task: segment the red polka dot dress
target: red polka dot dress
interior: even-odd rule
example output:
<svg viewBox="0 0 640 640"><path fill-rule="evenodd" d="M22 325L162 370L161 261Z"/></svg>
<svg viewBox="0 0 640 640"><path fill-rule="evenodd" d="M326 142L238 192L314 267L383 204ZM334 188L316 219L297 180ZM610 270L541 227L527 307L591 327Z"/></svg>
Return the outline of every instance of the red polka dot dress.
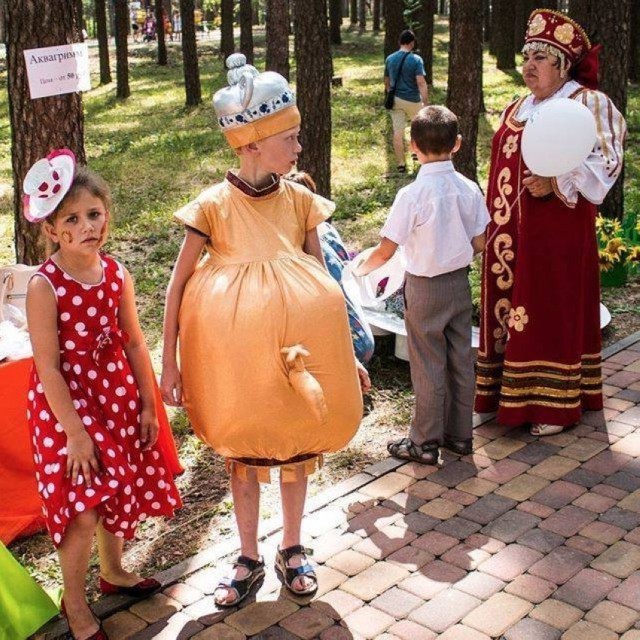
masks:
<svg viewBox="0 0 640 640"><path fill-rule="evenodd" d="M118 537L132 538L138 523L150 516L172 516L174 509L182 505L167 464L157 446L147 451L142 450L139 433L141 406L138 388L123 347L127 338L119 328L117 317L124 280L123 267L110 257L102 255L103 279L96 285L82 284L69 276L50 259L43 264L35 277L43 277L50 283L57 300L61 372L69 388L73 404L96 447L102 470L88 488L82 475L75 486L66 476L66 435L49 406L35 368L32 372L28 397L28 416L32 439L38 489L43 501L43 510L49 532L56 547L61 543L68 523L77 513L96 508L101 517L104 528Z"/></svg>

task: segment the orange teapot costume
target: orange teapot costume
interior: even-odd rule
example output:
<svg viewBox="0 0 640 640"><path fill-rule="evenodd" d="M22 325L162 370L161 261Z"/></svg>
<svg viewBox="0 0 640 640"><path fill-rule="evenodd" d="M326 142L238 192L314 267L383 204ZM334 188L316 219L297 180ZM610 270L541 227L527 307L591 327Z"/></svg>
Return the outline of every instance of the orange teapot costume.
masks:
<svg viewBox="0 0 640 640"><path fill-rule="evenodd" d="M314 471L323 453L339 450L351 440L362 418L362 401L343 292L318 261L303 251L304 235L333 213L334 203L274 174L272 185L258 192L230 171L223 182L206 190L175 214L176 219L207 238L207 254L186 285L179 314L179 342L183 389L183 402L196 434L242 473L242 464L258 468L258 480L269 482L269 467L281 466L283 480L294 479L299 465L307 475ZM273 72L258 73L239 53L228 59L230 86L217 92L213 99L221 128L232 147L237 148L299 126L300 118L294 95L283 77Z"/></svg>

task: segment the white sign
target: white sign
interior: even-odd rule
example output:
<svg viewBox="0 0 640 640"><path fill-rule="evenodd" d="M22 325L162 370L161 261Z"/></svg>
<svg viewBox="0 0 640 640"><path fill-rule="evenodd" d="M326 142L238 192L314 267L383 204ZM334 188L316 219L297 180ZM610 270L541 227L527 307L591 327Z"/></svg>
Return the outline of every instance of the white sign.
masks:
<svg viewBox="0 0 640 640"><path fill-rule="evenodd" d="M91 89L89 63L88 45L84 43L76 43L74 44L26 50L24 54L29 84L31 99L82 91L87 91Z"/></svg>

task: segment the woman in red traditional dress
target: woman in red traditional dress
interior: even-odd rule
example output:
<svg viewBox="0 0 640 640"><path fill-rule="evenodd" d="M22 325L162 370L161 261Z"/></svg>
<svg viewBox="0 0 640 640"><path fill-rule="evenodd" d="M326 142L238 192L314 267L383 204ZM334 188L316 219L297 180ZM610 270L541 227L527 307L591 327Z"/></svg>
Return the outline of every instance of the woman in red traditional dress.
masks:
<svg viewBox="0 0 640 640"><path fill-rule="evenodd" d="M483 262L481 323L477 375L476 412L498 411L498 423L509 425L532 424L532 435L552 435L579 421L584 410L602 410L601 343L599 324L599 268L595 226L597 209L621 172L626 125L623 117L607 96L597 90L598 46L593 47L583 29L563 14L552 10L534 10L529 19L523 52L523 75L530 94L511 103L504 112L493 142L487 201L492 218ZM588 107L597 121L597 143L582 165L570 172L550 179L530 174L520 153L522 133L527 120L546 102L559 98L575 99Z"/></svg>

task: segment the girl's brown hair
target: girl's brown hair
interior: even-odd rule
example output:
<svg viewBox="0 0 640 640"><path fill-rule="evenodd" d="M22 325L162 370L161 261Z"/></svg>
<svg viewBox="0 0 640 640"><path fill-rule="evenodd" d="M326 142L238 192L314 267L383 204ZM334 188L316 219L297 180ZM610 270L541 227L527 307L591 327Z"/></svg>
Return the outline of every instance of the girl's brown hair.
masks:
<svg viewBox="0 0 640 640"><path fill-rule="evenodd" d="M110 189L104 180L98 174L83 166L76 167L76 169L73 181L68 191L56 208L46 220L52 222L68 201L74 199L80 190L84 189L102 201L107 211L111 211L112 202Z"/></svg>
<svg viewBox="0 0 640 640"><path fill-rule="evenodd" d="M44 220L44 224L53 224L56 218L67 202L74 199L83 188L95 197L101 200L107 212L111 212L112 202L110 189L104 179L96 173L85 167L81 166L76 168L73 181L68 191L53 212ZM46 255L50 256L59 249L59 245L46 236Z"/></svg>

